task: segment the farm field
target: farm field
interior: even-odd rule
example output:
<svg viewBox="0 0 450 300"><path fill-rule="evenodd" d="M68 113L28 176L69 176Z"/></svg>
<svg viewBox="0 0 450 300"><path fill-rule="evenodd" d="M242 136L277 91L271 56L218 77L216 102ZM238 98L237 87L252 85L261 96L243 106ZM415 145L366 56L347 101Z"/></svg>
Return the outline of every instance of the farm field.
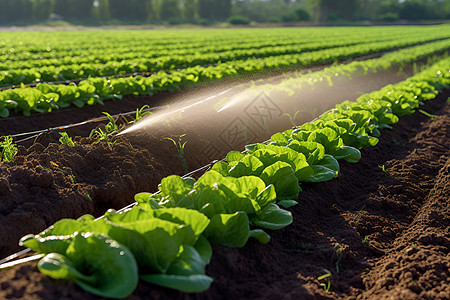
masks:
<svg viewBox="0 0 450 300"><path fill-rule="evenodd" d="M448 252L449 145L450 32L447 25L435 26L193 30L0 33L0 133L3 145L0 179L0 259L25 248L19 246L19 238L33 233L21 242L34 251L24 255L48 254L39 264L39 269L59 281L39 273L36 261L1 269L0 297L12 299L72 299L105 297L139 299L206 299L339 298L360 299L445 299L450 292ZM94 244L99 258L109 257L112 268L87 258ZM34 236L60 220L88 215L79 221L66 220L38 236ZM106 217L93 221L111 208L117 210L138 203L132 210L107 212ZM9 135L17 145L17 155L5 144ZM141 108L151 112L134 124ZM63 131L74 141L60 142Z"/></svg>

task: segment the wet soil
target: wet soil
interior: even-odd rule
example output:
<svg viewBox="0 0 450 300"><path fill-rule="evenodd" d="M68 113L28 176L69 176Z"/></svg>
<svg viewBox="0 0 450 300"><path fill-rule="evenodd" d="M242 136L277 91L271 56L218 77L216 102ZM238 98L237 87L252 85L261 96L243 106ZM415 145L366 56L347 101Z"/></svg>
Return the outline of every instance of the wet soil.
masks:
<svg viewBox="0 0 450 300"><path fill-rule="evenodd" d="M185 294L141 283L130 299L404 299L447 299L450 294L450 231L450 111L447 93L428 103L421 109L440 117L432 120L419 112L402 118L393 130L384 130L377 146L362 150L362 160L356 164L342 163L340 177L327 183L302 185L303 191L299 196L299 205L291 209L295 223L282 230L271 232L272 240L267 246L251 241L241 250L215 246L211 263L207 268L207 274L215 279L208 292L197 294ZM158 176L151 167L158 163L171 164L166 170L182 172L175 153L159 153L160 148L130 151L127 140L118 141L120 155L111 152L105 144L84 144L81 138L75 147L61 151L63 146L51 145L38 154L21 149L24 157L11 167L0 166L1 243L12 233L20 230L18 224L25 228L24 233L32 232L53 222L48 215L57 215L61 207L72 207L73 215L82 210L98 213L110 203L104 203L127 191L131 200L133 191L142 188ZM0 280L0 299L95 299L70 282L53 280L40 274L36 268L36 263L28 263L2 273ZM103 156L116 163L118 167L117 172L103 172L98 158ZM13 189L21 189L28 200L21 204L20 199L10 199ZM113 190L108 187L109 179L119 183ZM322 280L317 278L329 271L332 275ZM49 160L49 151L60 156ZM91 188L92 201L84 193ZM75 183L66 175L72 171ZM14 213L6 216L2 213L12 209ZM129 160L129 168L119 163ZM60 160L66 162L64 166L57 167ZM34 161L38 161L44 168L39 169ZM87 176L96 184L87 184ZM65 189L67 195L56 197ZM16 181L9 178L22 178L24 182ZM140 162L142 169L136 168L136 161ZM27 168L27 161L32 161L31 168ZM2 249L14 250L3 244ZM51 204L52 197L60 200Z"/></svg>
<svg viewBox="0 0 450 300"><path fill-rule="evenodd" d="M292 125L285 114L296 115L295 121L299 124L309 121L322 112L334 106L338 100L356 98L360 91L373 89L389 80L401 80L395 72L381 73L356 77L349 86L349 79L336 80L331 88L326 81L310 87L298 95L288 96L284 92L268 94L260 91L221 113L212 105L195 106L190 110L165 116L153 125L118 138L111 145L104 141L80 137L74 138L75 146L59 145L59 131L54 131L42 134L21 144L29 147L19 147L19 155L10 163L0 163L0 227L4 229L0 233L0 258L18 251L17 241L27 233L38 233L62 218L77 218L85 214L101 215L109 208L119 209L133 202L134 194L144 191L156 191L161 178L173 174L183 175L184 169L175 145L168 138L178 142L178 137L185 134L182 142L187 141L184 153L189 171L195 170L224 157L230 151L243 148L247 144L266 140L274 133L287 129ZM45 115L34 115L28 118L17 116L0 121L0 135L28 131L82 121L81 117L98 116L105 109L113 114L135 109L147 103L153 105L166 102L171 94L167 93L154 97L128 98L121 101L110 101L104 106L91 106L80 109L68 109ZM70 136L86 136L100 124L96 122L66 130ZM204 99L203 88L193 91L179 91L171 95L179 99L188 99L195 95L194 99ZM228 82L208 89L233 87L236 83ZM297 116L291 103L297 103L302 109Z"/></svg>

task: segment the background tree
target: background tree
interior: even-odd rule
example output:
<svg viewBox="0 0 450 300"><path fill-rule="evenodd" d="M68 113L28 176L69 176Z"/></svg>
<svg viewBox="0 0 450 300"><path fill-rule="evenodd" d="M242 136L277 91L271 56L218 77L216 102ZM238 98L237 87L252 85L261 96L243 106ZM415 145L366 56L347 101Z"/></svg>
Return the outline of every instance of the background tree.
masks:
<svg viewBox="0 0 450 300"><path fill-rule="evenodd" d="M198 13L200 18L207 19L212 19L214 14L214 0L198 0Z"/></svg>
<svg viewBox="0 0 450 300"><path fill-rule="evenodd" d="M32 18L33 20L38 21L43 21L47 20L50 14L52 13L53 9L53 1L51 0L32 0L31 2Z"/></svg>
<svg viewBox="0 0 450 300"><path fill-rule="evenodd" d="M91 18L92 14L92 11L94 7L93 4L93 0L70 0L69 3L70 14L66 16L69 19L82 20Z"/></svg>
<svg viewBox="0 0 450 300"><path fill-rule="evenodd" d="M55 1L54 2L54 6L52 11L56 14L57 14L65 18L67 18L71 16L70 3L71 0L57 0Z"/></svg>
<svg viewBox="0 0 450 300"><path fill-rule="evenodd" d="M95 0L93 6L94 6L92 10L92 15L95 19L100 20L107 20L111 18L109 6L109 0Z"/></svg>
<svg viewBox="0 0 450 300"><path fill-rule="evenodd" d="M230 17L231 13L232 5L232 1L230 0L216 0L213 8L215 11L214 17L218 19L219 20L224 20Z"/></svg>
<svg viewBox="0 0 450 300"><path fill-rule="evenodd" d="M181 17L179 4L181 3L177 0L165 0L162 2L160 14L161 19L166 20L170 19L179 18Z"/></svg>
<svg viewBox="0 0 450 300"><path fill-rule="evenodd" d="M185 20L192 20L196 18L197 16L197 5L198 5L196 0L183 0L182 3L182 9L183 7L182 15Z"/></svg>
<svg viewBox="0 0 450 300"><path fill-rule="evenodd" d="M79 23L85 20L90 22L94 19L104 22L111 20L120 20L126 22L144 22L148 21L176 23L186 20L196 22L205 19L210 23L226 21L231 16L243 16L242 20L247 20L259 22L304 21L308 20L312 22L377 20L388 21L394 21L400 18L413 21L434 19L439 20L450 19L450 0L305 0L0 0L0 23L4 24L25 23L34 23L46 21L52 12L62 16L68 21L75 20Z"/></svg>

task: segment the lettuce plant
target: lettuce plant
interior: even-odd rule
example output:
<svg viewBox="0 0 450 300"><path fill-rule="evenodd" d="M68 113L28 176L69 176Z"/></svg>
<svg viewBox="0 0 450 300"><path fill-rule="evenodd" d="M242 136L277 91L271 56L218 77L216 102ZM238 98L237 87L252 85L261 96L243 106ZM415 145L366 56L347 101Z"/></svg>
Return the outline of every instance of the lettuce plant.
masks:
<svg viewBox="0 0 450 300"><path fill-rule="evenodd" d="M208 289L213 279L205 275L205 268L211 259L212 251L209 242L201 235L210 222L208 218L199 212L182 208L163 208L155 211L148 205L144 204L122 213L109 211L103 219L97 220L87 215L77 220L65 219L58 222L47 230L35 236L29 235L22 238L20 244L47 255L39 262L40 271L54 278L71 278L84 289L92 293L105 297L122 298L128 296L136 288L138 275L145 281L186 292L198 292ZM105 259L97 258L96 253L105 253Z"/></svg>

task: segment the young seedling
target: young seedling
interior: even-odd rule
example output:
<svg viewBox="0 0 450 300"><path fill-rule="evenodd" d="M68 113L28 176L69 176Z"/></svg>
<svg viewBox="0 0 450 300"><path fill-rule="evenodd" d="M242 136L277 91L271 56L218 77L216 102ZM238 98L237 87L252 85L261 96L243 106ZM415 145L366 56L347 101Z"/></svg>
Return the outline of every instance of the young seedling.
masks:
<svg viewBox="0 0 450 300"><path fill-rule="evenodd" d="M358 212L358 213L364 210L366 205L365 203Z"/></svg>
<svg viewBox="0 0 450 300"><path fill-rule="evenodd" d="M333 259L336 255L336 259L337 259L335 263L336 272L339 274L339 265L342 260L343 256L343 247L339 247L339 248L335 250L335 254L334 252L330 263L330 265L333 260Z"/></svg>
<svg viewBox="0 0 450 300"><path fill-rule="evenodd" d="M367 235L363 237L365 238L362 239L362 243L365 244L366 244L368 237Z"/></svg>
<svg viewBox="0 0 450 300"><path fill-rule="evenodd" d="M386 172L385 167L385 165L378 165L379 168L384 172Z"/></svg>
<svg viewBox="0 0 450 300"><path fill-rule="evenodd" d="M105 112L103 112L104 116L105 114L109 121L110 122L105 125L105 130L106 134L114 134L119 132L123 126L123 125L121 126L117 125L115 120L109 113Z"/></svg>
<svg viewBox="0 0 450 300"><path fill-rule="evenodd" d="M1 151L0 161L4 161L8 162L8 163L12 161L18 152L17 145L13 144L13 140L11 136L4 136L6 137L2 137L4 141L0 141L0 145Z"/></svg>
<svg viewBox="0 0 450 300"><path fill-rule="evenodd" d="M325 274L322 275L317 278L320 281L326 279L327 279L327 282L325 283L320 283L320 287L321 285L324 289L324 291L328 293L331 289L331 278L332 274L329 270L325 269L322 270L325 271Z"/></svg>
<svg viewBox="0 0 450 300"><path fill-rule="evenodd" d="M398 146L405 146L405 144L397 141L396 139L393 139L394 144Z"/></svg>
<svg viewBox="0 0 450 300"><path fill-rule="evenodd" d="M178 142L171 138L164 138L171 141L175 146L180 157L183 165L184 170L184 174L187 174L188 172L187 163L184 156L184 149L187 142L186 140L183 144L182 142L182 138L187 134L183 134L178 138Z"/></svg>
<svg viewBox="0 0 450 300"><path fill-rule="evenodd" d="M106 141L109 148L112 150L112 148L115 144L118 141L111 141L110 136L107 132L102 130L101 128L96 128L98 129L93 129L90 134L89 137L94 137L92 136L96 135L100 138L99 139L96 143L97 143L102 140Z"/></svg>
<svg viewBox="0 0 450 300"><path fill-rule="evenodd" d="M51 163L52 167L57 171L59 171L67 175L69 178L72 184L75 184L75 178L73 174L74 173L69 173L60 168L59 167L56 163L52 162ZM47 170L51 172L53 170L50 168L45 167L40 164L38 166L42 168L43 170Z"/></svg>
<svg viewBox="0 0 450 300"><path fill-rule="evenodd" d="M136 109L136 113L135 120L128 122L131 123L135 123L142 119L144 116L148 114L151 115L152 113L148 111L144 112L142 112L146 109L150 108L149 105L145 105L140 108Z"/></svg>
<svg viewBox="0 0 450 300"><path fill-rule="evenodd" d="M438 115L434 115L427 112L423 110L419 109L419 112L425 115L431 119L431 120L435 120L436 119L440 117Z"/></svg>
<svg viewBox="0 0 450 300"><path fill-rule="evenodd" d="M89 137L94 137L92 136L96 135L100 138L97 142L97 143L102 140L106 141L108 146L111 150L117 141L113 141L112 142L111 137L116 134L121 130L124 125L117 125L116 120L109 113L105 112L102 113L107 117L109 121L105 126L104 131L100 128L93 129L90 134Z"/></svg>
<svg viewBox="0 0 450 300"><path fill-rule="evenodd" d="M71 137L65 132L60 132L61 137L59 138L59 142L63 145L67 145L73 147L75 145Z"/></svg>
<svg viewBox="0 0 450 300"><path fill-rule="evenodd" d="M301 243L299 246L299 248L303 250L305 254L315 253L314 252L313 247L311 243Z"/></svg>

